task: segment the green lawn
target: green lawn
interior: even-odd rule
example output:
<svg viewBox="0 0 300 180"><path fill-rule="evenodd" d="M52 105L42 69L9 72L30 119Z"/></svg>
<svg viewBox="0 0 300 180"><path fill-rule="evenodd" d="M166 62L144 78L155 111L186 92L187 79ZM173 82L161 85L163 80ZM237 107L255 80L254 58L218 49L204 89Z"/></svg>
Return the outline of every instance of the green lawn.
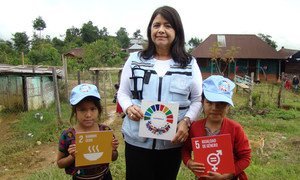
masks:
<svg viewBox="0 0 300 180"><path fill-rule="evenodd" d="M259 136L265 137L265 144L262 154L255 149L253 149L251 165L246 170L250 179L299 179L300 173L300 155L299 151L300 145L300 98L299 94L294 94L290 92L284 91L282 101L285 108L278 109L276 105L277 101L278 86L273 84L261 84L254 87L253 100L255 105L252 109L247 106L248 96L246 92L238 91L234 96L235 107L230 110L229 117L241 123L245 130L249 139L258 141ZM16 115L17 120L10 125L9 134L0 145L0 176L11 173L4 170L7 167L14 167L14 164L18 162L20 158L28 156L28 150L33 149L37 146L35 141L40 141L55 145L62 130L68 126L68 121L70 110L69 105L63 102L62 107L64 126L57 127L55 111L55 106L43 110L20 113ZM111 126L121 143L119 149L119 159L111 164L111 169L114 179L125 179L125 169L124 146L120 130L121 130L122 119L117 116ZM65 175L63 170L59 169L53 163L48 166L42 168L42 170L37 170L25 175L21 179L70 179ZM184 180L195 179L190 171L182 165L178 177L179 180ZM44 121L37 121L32 118L36 112L42 112L44 115ZM9 113L1 112L2 119L11 116ZM28 138L28 132L34 133L34 137ZM15 173L20 173L21 169L15 169ZM109 105L114 106L114 104Z"/></svg>

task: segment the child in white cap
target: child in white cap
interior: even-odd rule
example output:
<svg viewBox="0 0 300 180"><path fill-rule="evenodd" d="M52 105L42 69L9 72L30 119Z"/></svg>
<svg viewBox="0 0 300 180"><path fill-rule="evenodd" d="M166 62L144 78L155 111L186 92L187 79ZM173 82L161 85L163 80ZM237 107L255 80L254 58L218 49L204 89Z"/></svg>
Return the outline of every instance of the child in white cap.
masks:
<svg viewBox="0 0 300 180"><path fill-rule="evenodd" d="M71 92L70 101L71 106L72 104L72 112L70 120L74 118L76 119L76 123L74 126L63 131L60 137L59 142L59 149L57 157L57 164L59 168L65 168L66 174L72 175L74 179L96 179L111 180L112 178L109 168L109 164L102 164L79 167L75 167L75 155L76 151L75 136L76 132L102 131L111 130L108 126L102 124L98 124L102 110L100 99L100 95L96 86L91 84L80 84L73 88ZM113 147L112 160L114 161L118 158L118 153L117 149L119 144L118 140L114 136L112 146Z"/></svg>
<svg viewBox="0 0 300 180"><path fill-rule="evenodd" d="M224 134L230 134L234 158L235 170L235 174L221 174L214 172L209 171L208 175L197 178L202 179L237 179L241 180L248 179L244 171L248 167L250 163L251 157L251 150L249 144L248 139L243 129L239 123L226 117L230 106L234 105L232 100L233 90L235 88L235 84L230 80L221 76L217 75L213 75L203 81L203 92L202 96L203 110L206 118L194 122L191 126L189 133L189 138L186 142L182 150L182 156L184 164L195 174L203 173L208 171L208 170L205 169L204 164L196 162L191 158L192 146L191 142L191 138L196 137L208 136Z"/></svg>

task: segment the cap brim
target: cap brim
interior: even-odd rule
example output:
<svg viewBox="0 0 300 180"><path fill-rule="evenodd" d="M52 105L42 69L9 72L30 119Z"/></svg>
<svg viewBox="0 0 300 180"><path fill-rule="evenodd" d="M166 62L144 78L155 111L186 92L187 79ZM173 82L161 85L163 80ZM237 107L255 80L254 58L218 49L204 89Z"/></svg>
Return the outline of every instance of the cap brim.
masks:
<svg viewBox="0 0 300 180"><path fill-rule="evenodd" d="M79 103L79 102L85 98L91 96L89 97L94 97L99 99L100 101L100 97L98 96L93 95L95 94L85 94L81 96L76 98L75 100L70 102L72 104L70 105L75 105Z"/></svg>
<svg viewBox="0 0 300 180"><path fill-rule="evenodd" d="M206 99L212 102L226 102L230 104L232 106L234 106L233 101L229 98L221 94L216 93L212 93L204 90L204 94Z"/></svg>

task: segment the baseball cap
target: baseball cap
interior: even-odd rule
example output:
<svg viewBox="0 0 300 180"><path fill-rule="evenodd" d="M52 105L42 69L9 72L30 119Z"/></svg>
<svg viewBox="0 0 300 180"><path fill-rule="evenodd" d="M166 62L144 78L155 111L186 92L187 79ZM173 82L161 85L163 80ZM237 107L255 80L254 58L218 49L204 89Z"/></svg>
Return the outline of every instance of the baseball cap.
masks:
<svg viewBox="0 0 300 180"><path fill-rule="evenodd" d="M75 105L79 103L80 101L86 97L90 96L98 98L100 101L100 95L96 86L92 84L81 84L74 87L71 92L70 99L70 103L71 105Z"/></svg>
<svg viewBox="0 0 300 180"><path fill-rule="evenodd" d="M206 99L212 102L226 102L230 104L232 106L234 106L232 99L233 91L234 87L235 89L235 84L229 79L219 75L212 75L203 81L203 91Z"/></svg>

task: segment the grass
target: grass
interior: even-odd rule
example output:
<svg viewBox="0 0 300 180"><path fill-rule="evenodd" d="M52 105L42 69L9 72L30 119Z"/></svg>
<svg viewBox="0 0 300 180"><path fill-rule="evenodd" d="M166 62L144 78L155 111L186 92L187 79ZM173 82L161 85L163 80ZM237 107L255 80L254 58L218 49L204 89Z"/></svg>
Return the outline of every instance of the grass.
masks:
<svg viewBox="0 0 300 180"><path fill-rule="evenodd" d="M265 136L264 154L258 153L256 149L253 149L252 157L252 161L246 172L250 179L298 179L300 174L300 155L299 151L300 145L300 96L286 91L283 92L283 104L286 109L279 109L276 107L278 86L270 84L261 84L255 86L254 90L255 98L255 105L251 110L247 105L248 94L239 91L234 96L235 107L230 110L229 117L237 121L244 127L249 139L254 140L258 140L258 136ZM23 163L29 162L28 150L36 147L36 141L41 141L47 143L57 143L59 136L63 129L68 126L68 120L70 113L70 108L67 103L62 103L62 108L64 125L58 128L55 110L55 106L52 106L48 109L19 113L16 118L20 120L12 123L10 132L6 139L0 145L0 166L13 167L23 157ZM114 123L111 126L120 142L119 151L119 157L117 161L111 163L111 169L114 179L121 180L125 178L125 171L124 142L120 131L122 122L121 118L116 118ZM55 165L52 164L44 169L32 172L22 179L38 180L39 179L69 179L70 177L66 175L62 169L58 169ZM182 165L179 172L177 179L182 180L194 179L193 175L187 168ZM34 114L38 112L43 113L44 117L42 121L34 118ZM3 119L10 115L2 112L0 115ZM29 137L27 133L32 133L34 137ZM6 172L0 172L0 176ZM112 103L109 99L107 103Z"/></svg>

